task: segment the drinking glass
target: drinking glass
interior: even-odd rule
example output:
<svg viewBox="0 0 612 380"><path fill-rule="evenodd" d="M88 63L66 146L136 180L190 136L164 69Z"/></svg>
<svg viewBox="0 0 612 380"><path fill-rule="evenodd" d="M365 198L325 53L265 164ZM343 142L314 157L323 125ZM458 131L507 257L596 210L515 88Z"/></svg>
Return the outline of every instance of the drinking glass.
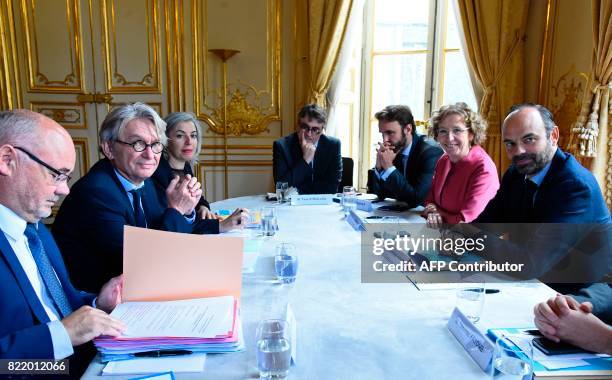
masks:
<svg viewBox="0 0 612 380"><path fill-rule="evenodd" d="M298 268L298 258L296 254L296 249L294 245L289 243L281 243L276 247L275 266L275 272L280 283L287 284L295 282Z"/></svg>
<svg viewBox="0 0 612 380"><path fill-rule="evenodd" d="M260 376L260 379L273 380L287 379L291 361L291 354L290 329L287 321L278 319L261 320L256 331L256 341L257 363Z"/></svg>
<svg viewBox="0 0 612 380"><path fill-rule="evenodd" d="M527 339L518 337L510 337L502 336L496 340L491 371L492 380L527 380L532 378L533 368L533 347L531 341Z"/></svg>
<svg viewBox="0 0 612 380"><path fill-rule="evenodd" d="M286 193L288 189L288 183L286 182L277 182L276 185L276 191L277 203L281 204L285 202L286 200Z"/></svg>
<svg viewBox="0 0 612 380"><path fill-rule="evenodd" d="M278 229L276 216L275 213L275 209L272 207L266 207L262 209L261 218L261 228L263 236L271 236L275 235L277 229Z"/></svg>
<svg viewBox="0 0 612 380"><path fill-rule="evenodd" d="M470 320L474 323L479 321L482 313L485 297L485 282L478 282L476 283L466 283L458 284L456 295L457 308Z"/></svg>
<svg viewBox="0 0 612 380"><path fill-rule="evenodd" d="M356 191L354 187L350 186L343 187L342 202L343 213L345 218L349 215L351 210L356 210Z"/></svg>

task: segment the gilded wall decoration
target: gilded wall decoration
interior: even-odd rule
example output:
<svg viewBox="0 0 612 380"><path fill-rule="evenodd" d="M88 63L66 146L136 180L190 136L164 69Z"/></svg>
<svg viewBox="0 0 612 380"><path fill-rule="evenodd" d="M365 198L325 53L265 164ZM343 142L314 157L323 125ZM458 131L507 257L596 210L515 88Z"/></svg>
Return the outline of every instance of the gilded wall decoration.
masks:
<svg viewBox="0 0 612 380"><path fill-rule="evenodd" d="M158 15L158 2L153 0L128 1L108 0L101 0L100 8L102 23L102 38L105 74L108 92L112 93L131 92L148 92L161 93L160 84L159 60L160 50L159 38L161 26Z"/></svg>
<svg viewBox="0 0 612 380"><path fill-rule="evenodd" d="M227 96L228 135L235 136L247 135L252 136L270 133L269 123L280 120L281 98L281 75L280 71L281 41L281 0L254 0L247 2L229 2L222 0L192 0L193 71L193 101L196 115L209 126L209 131L215 134L223 134L223 106L222 61L213 54L209 53L209 49L233 49L240 50L239 54L227 61L227 77L230 83ZM227 33L228 22L235 26L231 33Z"/></svg>
<svg viewBox="0 0 612 380"><path fill-rule="evenodd" d="M572 65L569 70L559 77L559 79L551 86L551 90L549 94L549 103L556 123L560 130L560 139L559 144L562 148L567 150L569 148L571 129L580 113L581 105L581 100L584 94L584 89L588 80L588 74L577 71L575 65Z"/></svg>
<svg viewBox="0 0 612 380"><path fill-rule="evenodd" d="M28 89L34 92L38 91L51 92L70 92L83 89L82 69L82 41L80 20L81 16L78 0L55 1L51 0L22 0L21 5L25 60L27 64ZM63 27L58 28L58 20L65 20L60 23Z"/></svg>
<svg viewBox="0 0 612 380"><path fill-rule="evenodd" d="M270 107L263 109L253 105L260 103L253 89L249 89L243 92L239 89L236 89L230 94L227 106L227 131L228 135L239 136L243 134L254 135L269 131L268 124L263 122L266 113L273 111ZM206 107L211 111L211 118L214 122L209 124L209 130L214 133L219 134L224 134L223 121L223 106L215 108Z"/></svg>
<svg viewBox="0 0 612 380"><path fill-rule="evenodd" d="M52 119L63 126L68 129L86 129L86 116L84 106L76 103L44 102L31 102L30 107L33 111L40 113Z"/></svg>

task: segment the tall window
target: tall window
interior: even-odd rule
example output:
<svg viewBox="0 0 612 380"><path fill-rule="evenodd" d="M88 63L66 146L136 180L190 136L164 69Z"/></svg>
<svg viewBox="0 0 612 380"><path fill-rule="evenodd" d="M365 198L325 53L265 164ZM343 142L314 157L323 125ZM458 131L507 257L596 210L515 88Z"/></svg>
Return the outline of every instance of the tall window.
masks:
<svg viewBox="0 0 612 380"><path fill-rule="evenodd" d="M442 105L459 101L466 102L476 110L477 106L469 75L468 68L461 46L454 1L450 0L365 0L362 33L352 33L353 38L361 39L362 44L355 44L360 54L353 54L361 57L361 74L358 79L354 74L342 82L342 88L355 88L356 82L360 90L354 100L359 111L362 128L354 127L355 120L338 120L338 135L342 137L343 145L353 146L357 140L360 146L352 151L351 156L359 161L360 174L359 178L360 186L365 186L367 169L372 167L375 160L374 144L380 140L375 113L390 104L406 104L412 109L419 131L424 133L424 125L434 111ZM348 133L352 136L350 142L344 138Z"/></svg>

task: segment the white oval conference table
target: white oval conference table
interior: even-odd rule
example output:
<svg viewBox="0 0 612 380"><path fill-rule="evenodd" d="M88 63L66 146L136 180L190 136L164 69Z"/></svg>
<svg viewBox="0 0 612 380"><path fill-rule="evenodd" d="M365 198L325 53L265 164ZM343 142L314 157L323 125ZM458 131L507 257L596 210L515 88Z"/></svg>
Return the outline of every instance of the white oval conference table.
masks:
<svg viewBox="0 0 612 380"><path fill-rule="evenodd" d="M289 379L485 379L489 378L467 354L445 326L456 302L455 290L452 285L446 290L419 290L410 283L367 284L361 282L360 233L353 230L345 220L339 204L307 206L276 205L272 202L266 202L263 196L248 196L217 202L212 205L212 210L242 208L256 209L269 205L276 208L279 230L276 235L265 241L253 273L243 275L241 310L246 350L236 353L208 354L204 372L195 374L175 374L176 378L235 379L258 379L255 348L255 331L258 322L263 319L282 317L287 303L291 305L297 321L296 365L291 367ZM515 284L490 284L501 292L486 295L482 317L476 326L483 331L493 327L524 327L533 325L533 306L556 294L553 290L540 283ZM276 245L281 242L290 242L296 245L299 258L299 268L296 282L290 286L275 283L273 258ZM84 374L84 378L100 377L103 366L96 357ZM403 217L416 221L423 220L416 214L403 213ZM104 376L104 378L132 378L140 376Z"/></svg>

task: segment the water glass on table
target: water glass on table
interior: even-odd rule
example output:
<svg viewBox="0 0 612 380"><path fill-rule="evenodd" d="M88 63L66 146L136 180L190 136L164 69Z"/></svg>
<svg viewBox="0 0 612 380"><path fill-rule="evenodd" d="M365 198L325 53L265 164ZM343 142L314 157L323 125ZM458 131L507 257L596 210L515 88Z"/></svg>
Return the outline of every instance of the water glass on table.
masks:
<svg viewBox="0 0 612 380"><path fill-rule="evenodd" d="M281 284L287 284L295 282L298 268L298 258L296 254L296 249L294 245L289 243L281 243L276 247L275 266L275 272L278 279Z"/></svg>
<svg viewBox="0 0 612 380"><path fill-rule="evenodd" d="M532 379L533 369L533 346L529 339L517 337L511 337L501 336L496 342L493 357L493 362L491 370L492 380L523 380Z"/></svg>
<svg viewBox="0 0 612 380"><path fill-rule="evenodd" d="M475 283L462 283L457 285L456 296L457 308L471 321L475 323L479 321L483 310L486 290L484 282L477 282Z"/></svg>
<svg viewBox="0 0 612 380"><path fill-rule="evenodd" d="M278 229L276 216L274 207L264 207L261 212L261 228L263 236L271 236L275 235L277 229Z"/></svg>
<svg viewBox="0 0 612 380"><path fill-rule="evenodd" d="M343 187L342 200L342 206L345 219L349 215L351 210L356 210L356 191L354 187L350 186Z"/></svg>
<svg viewBox="0 0 612 380"><path fill-rule="evenodd" d="M278 380L287 378L289 372L291 360L291 352L290 329L287 321L278 319L261 320L256 331L256 341L257 363L260 376L260 379Z"/></svg>
<svg viewBox="0 0 612 380"><path fill-rule="evenodd" d="M277 203L281 204L286 202L286 195L288 188L288 183L286 182L276 182L276 191Z"/></svg>

